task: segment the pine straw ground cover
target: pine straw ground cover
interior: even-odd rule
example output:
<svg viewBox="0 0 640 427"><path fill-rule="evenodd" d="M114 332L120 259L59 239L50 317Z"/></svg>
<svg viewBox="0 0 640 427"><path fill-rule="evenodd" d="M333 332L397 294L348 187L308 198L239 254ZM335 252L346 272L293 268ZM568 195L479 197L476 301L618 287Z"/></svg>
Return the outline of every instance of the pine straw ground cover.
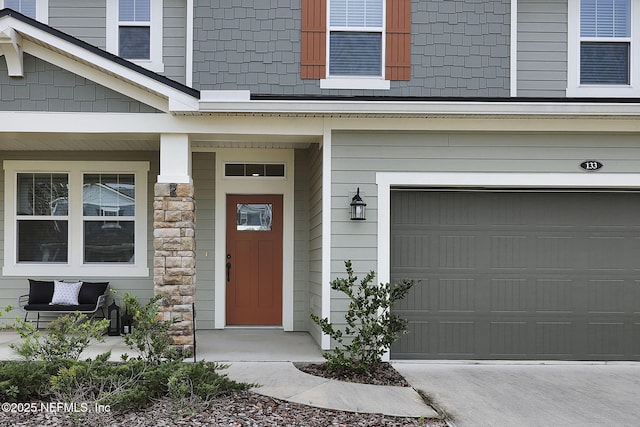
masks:
<svg viewBox="0 0 640 427"><path fill-rule="evenodd" d="M364 414L322 409L279 400L263 396L250 392L238 392L230 395L216 398L207 405L199 404L187 405L166 399L160 400L142 410L119 413L85 414L75 414L66 412L50 414L40 412L34 413L0 413L0 425L22 426L26 427L71 426L96 427L111 426L141 427L198 426L307 426L311 427L340 426L383 426L387 427L404 426L440 427L447 425L441 420L392 417L375 414Z"/></svg>

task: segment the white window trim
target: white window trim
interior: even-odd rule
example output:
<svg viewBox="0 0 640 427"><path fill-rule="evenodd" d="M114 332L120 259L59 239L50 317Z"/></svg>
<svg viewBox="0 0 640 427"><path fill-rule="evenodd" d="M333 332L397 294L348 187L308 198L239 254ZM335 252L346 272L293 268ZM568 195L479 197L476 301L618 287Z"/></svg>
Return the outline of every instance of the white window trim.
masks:
<svg viewBox="0 0 640 427"><path fill-rule="evenodd" d="M48 24L49 0L36 0L36 15L35 19L40 22ZM5 0L0 0L0 9L5 8Z"/></svg>
<svg viewBox="0 0 640 427"><path fill-rule="evenodd" d="M129 60L132 62L158 73L164 72L163 54L162 50L163 46L163 30L162 26L163 16L163 0L150 0L151 13L150 20L150 60ZM119 4L119 0L106 0L106 50L111 53L119 56L119 16L118 12Z"/></svg>
<svg viewBox="0 0 640 427"><path fill-rule="evenodd" d="M359 89L390 90L390 81L385 79L386 61L386 0L382 1L382 27L378 28L370 27L337 27L331 26L330 13L331 1L327 2L326 20L327 24L326 39L326 78L320 80L320 85L321 89ZM329 74L330 66L330 35L332 31L347 31L380 32L382 37L381 44L381 76L332 76Z"/></svg>
<svg viewBox="0 0 640 427"><path fill-rule="evenodd" d="M568 14L567 75L567 88L566 93L567 97L640 97L640 88L639 79L635 74L640 72L640 54L635 53L640 43L640 7L636 7L636 0L631 0L631 16L630 79L630 85L580 85L580 78L580 0L568 0Z"/></svg>
<svg viewBox="0 0 640 427"><path fill-rule="evenodd" d="M4 252L4 265L2 270L3 276L26 276L30 277L43 276L58 279L73 276L82 278L95 277L145 277L149 275L147 255L147 199L149 162L125 162L35 161L3 161L5 175ZM82 198L82 181L84 173L131 173L135 175L136 182L135 191L135 264L83 264L82 237L83 216L81 210L75 207ZM69 224L69 246L70 250L68 263L58 264L18 263L16 250L17 230L16 199L17 175L22 172L42 172L69 173L70 205L68 218Z"/></svg>

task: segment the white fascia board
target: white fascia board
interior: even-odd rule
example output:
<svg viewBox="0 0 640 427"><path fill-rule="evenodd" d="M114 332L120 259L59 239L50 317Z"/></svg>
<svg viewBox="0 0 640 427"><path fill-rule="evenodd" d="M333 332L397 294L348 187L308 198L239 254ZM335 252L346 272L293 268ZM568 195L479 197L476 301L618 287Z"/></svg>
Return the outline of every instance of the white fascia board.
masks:
<svg viewBox="0 0 640 427"><path fill-rule="evenodd" d="M481 117L393 118L376 117L368 118L345 118L270 116L244 116L174 115L163 113L32 112L0 111L0 121L4 132L29 133L64 132L87 133L141 133L185 133L193 135L224 134L241 136L261 135L312 136L322 137L326 128L336 131L343 130L390 131L422 131L439 132L458 131L481 132L539 132L604 133L608 132L625 133L640 133L640 121L624 117L595 117L586 116L568 119L564 117L543 117L525 118L495 117L485 118Z"/></svg>
<svg viewBox="0 0 640 427"><path fill-rule="evenodd" d="M165 113L106 113L84 112L34 112L0 111L0 123L2 123L2 132L29 133L58 133L62 132L89 133L173 133L200 134L263 135L312 136L323 136L323 118L259 117L245 117L229 116L221 117L199 116L177 116Z"/></svg>
<svg viewBox="0 0 640 427"><path fill-rule="evenodd" d="M6 26L13 28L22 35L27 36L22 50L49 62L49 57L56 56L60 58L55 65L68 69L76 64L86 63L85 68L75 72L84 77L94 80L97 74L112 74L117 77L113 77L108 81L112 84L118 80L124 80L131 83L128 87L132 87L133 83L166 98L176 106L182 106L178 111L194 111L197 107L197 99L176 89L161 83L152 78L117 63L100 55L96 54L68 41L56 37L45 31L9 17L4 17L8 21ZM27 38L33 38L65 54L55 54L53 50L31 43L27 43ZM79 74L94 68L98 68L90 75ZM125 92L123 93L135 99L133 94ZM168 111L168 105L164 105L163 111ZM106 86L117 91L118 87ZM41 49L35 49L36 45Z"/></svg>
<svg viewBox="0 0 640 427"><path fill-rule="evenodd" d="M633 116L640 115L640 103L584 103L562 102L492 102L402 101L321 101L273 100L253 100L245 102L230 101L200 102L200 112L220 113L313 114L337 115L341 114L358 115L426 115L441 116L452 115L475 116L583 116L589 115L608 116Z"/></svg>

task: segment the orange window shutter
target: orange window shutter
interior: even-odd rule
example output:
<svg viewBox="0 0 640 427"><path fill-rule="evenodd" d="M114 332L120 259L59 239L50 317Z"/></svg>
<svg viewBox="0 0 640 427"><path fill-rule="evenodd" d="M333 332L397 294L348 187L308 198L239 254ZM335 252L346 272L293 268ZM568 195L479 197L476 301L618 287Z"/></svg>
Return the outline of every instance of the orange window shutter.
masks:
<svg viewBox="0 0 640 427"><path fill-rule="evenodd" d="M386 58L385 78L388 80L410 80L411 74L411 0L387 0L386 5L386 13L387 17L386 26Z"/></svg>
<svg viewBox="0 0 640 427"><path fill-rule="evenodd" d="M302 0L301 5L301 16L302 20L301 29L301 78L306 79L318 79L325 78L326 74L326 22L327 0Z"/></svg>

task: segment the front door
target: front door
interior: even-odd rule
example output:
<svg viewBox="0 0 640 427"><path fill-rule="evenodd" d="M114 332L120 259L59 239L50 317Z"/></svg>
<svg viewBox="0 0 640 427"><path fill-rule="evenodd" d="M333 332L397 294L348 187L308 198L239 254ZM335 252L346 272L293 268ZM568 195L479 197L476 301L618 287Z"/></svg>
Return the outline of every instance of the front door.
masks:
<svg viewBox="0 0 640 427"><path fill-rule="evenodd" d="M282 195L227 195L226 273L226 325L282 325L283 208Z"/></svg>

